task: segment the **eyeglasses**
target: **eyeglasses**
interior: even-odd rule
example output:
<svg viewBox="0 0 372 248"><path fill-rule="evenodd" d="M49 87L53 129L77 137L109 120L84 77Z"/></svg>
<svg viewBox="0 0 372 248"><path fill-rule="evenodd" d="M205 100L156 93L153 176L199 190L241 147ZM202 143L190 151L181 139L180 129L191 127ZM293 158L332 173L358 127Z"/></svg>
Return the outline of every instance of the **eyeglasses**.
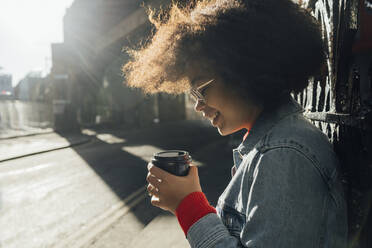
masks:
<svg viewBox="0 0 372 248"><path fill-rule="evenodd" d="M190 90L190 94L194 99L196 101L205 102L205 99L201 91L201 89L205 88L208 85L214 81L214 79L212 79L202 84L197 87L192 87Z"/></svg>

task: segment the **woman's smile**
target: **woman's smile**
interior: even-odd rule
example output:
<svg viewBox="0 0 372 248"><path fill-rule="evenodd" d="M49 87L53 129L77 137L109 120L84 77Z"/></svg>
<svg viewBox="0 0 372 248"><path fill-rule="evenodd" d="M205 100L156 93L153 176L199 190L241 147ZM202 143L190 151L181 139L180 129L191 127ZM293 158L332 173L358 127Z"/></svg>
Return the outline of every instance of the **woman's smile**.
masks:
<svg viewBox="0 0 372 248"><path fill-rule="evenodd" d="M214 116L210 119L213 126L216 127L219 119L221 118L219 118L220 116L220 112L218 111L216 112L215 112Z"/></svg>
<svg viewBox="0 0 372 248"><path fill-rule="evenodd" d="M194 108L196 112L201 112L206 119L208 119L213 127L217 128L219 133L224 136L235 132L243 128L249 129L257 117L261 110L258 106L249 103L223 84L220 80L215 80L212 84L208 85L208 88L204 90L203 95L206 99L203 101L196 101Z"/></svg>

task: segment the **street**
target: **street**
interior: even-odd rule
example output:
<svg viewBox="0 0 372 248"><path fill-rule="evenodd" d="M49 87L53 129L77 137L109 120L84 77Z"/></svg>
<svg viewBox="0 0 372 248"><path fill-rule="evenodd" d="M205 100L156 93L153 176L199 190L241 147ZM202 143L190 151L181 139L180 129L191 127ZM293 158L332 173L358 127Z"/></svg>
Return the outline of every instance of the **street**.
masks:
<svg viewBox="0 0 372 248"><path fill-rule="evenodd" d="M217 198L228 181L231 164L231 156L228 138L219 136L216 130L201 122L183 122L163 125L139 130L84 130L79 140L76 135L44 134L18 139L19 155L25 154L34 144L38 144L41 154L34 151L24 157L8 159L0 163L0 227L1 225L0 247L7 248L18 247L104 247L99 245L100 239L112 244L108 247L121 247L135 238L132 234L144 229L149 222L163 211L150 205L145 189L147 169L147 164L154 152L169 149L182 149L190 152L196 164L200 166L199 172L203 189L212 204L216 203ZM108 228L114 230L116 225L121 225L125 230L119 238L113 238L113 234L107 233ZM0 152L6 155L10 140L0 140ZM77 144L69 147L57 147L62 138ZM121 219L125 219L125 224L114 223ZM50 144L54 144L52 151L47 151ZM40 146L40 140L44 140L45 147ZM211 165L214 160L222 164ZM209 168L213 166L213 177Z"/></svg>

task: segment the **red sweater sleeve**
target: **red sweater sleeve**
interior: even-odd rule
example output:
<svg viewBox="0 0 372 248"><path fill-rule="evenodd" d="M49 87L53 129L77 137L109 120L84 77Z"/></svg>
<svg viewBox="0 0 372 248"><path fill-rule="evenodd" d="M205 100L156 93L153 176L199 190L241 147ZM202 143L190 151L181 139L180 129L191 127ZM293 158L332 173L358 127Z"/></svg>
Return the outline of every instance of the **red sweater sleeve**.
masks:
<svg viewBox="0 0 372 248"><path fill-rule="evenodd" d="M188 231L191 226L201 218L210 213L216 213L215 208L210 205L204 193L202 192L193 192L188 195L183 199L179 205L176 210L176 214L178 221L186 236Z"/></svg>

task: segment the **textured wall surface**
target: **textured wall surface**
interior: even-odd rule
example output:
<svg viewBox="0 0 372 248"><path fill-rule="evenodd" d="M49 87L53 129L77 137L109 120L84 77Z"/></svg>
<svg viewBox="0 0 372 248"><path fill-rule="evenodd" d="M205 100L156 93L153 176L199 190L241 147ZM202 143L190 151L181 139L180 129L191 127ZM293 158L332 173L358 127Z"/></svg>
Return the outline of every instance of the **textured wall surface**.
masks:
<svg viewBox="0 0 372 248"><path fill-rule="evenodd" d="M304 8L309 8L321 24L324 41L327 48L327 67L324 74L310 80L308 88L302 93L294 97L307 109L305 115L328 136L340 158L344 185L348 203L349 225L349 247L372 247L371 235L372 231L372 215L371 211L372 183L371 114L371 108L361 104L360 95L361 68L359 64L358 54L352 54L352 48L357 36L360 23L358 9L360 3L368 5L369 1L347 0L309 0L300 1ZM371 80L371 65L369 65L369 80ZM365 52L363 56L369 53ZM370 52L368 56L372 56Z"/></svg>

